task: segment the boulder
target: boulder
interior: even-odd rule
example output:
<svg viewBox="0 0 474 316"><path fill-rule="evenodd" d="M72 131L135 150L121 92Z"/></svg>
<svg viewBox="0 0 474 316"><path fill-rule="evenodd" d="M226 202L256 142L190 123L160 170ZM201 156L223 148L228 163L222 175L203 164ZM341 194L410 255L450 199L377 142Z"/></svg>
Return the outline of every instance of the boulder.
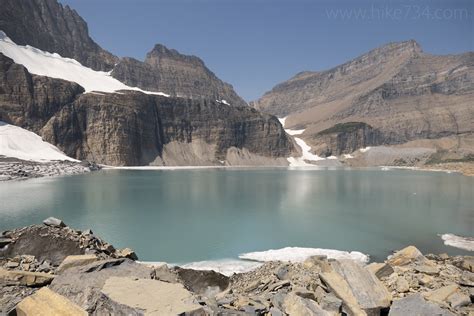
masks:
<svg viewBox="0 0 474 316"><path fill-rule="evenodd" d="M366 315L359 305L357 300L349 285L346 281L340 274L336 272L329 266L324 268L320 275L321 279L335 295L343 301L343 309L347 314L354 315Z"/></svg>
<svg viewBox="0 0 474 316"><path fill-rule="evenodd" d="M474 257L470 256L465 256L460 262L455 265L461 269L466 270L470 272L474 272Z"/></svg>
<svg viewBox="0 0 474 316"><path fill-rule="evenodd" d="M128 258L134 260L138 260L138 258L136 254L132 249L128 248L125 248L117 250L117 253L118 257L123 258Z"/></svg>
<svg viewBox="0 0 474 316"><path fill-rule="evenodd" d="M16 270L11 270L11 271L0 268L0 285L19 285L33 287L38 287L46 285L52 282L54 278L54 276L50 274L37 272L31 272Z"/></svg>
<svg viewBox="0 0 474 316"><path fill-rule="evenodd" d="M105 295L111 300L119 305L124 305L137 310L144 314L169 315L179 315L187 313L195 313L202 310L202 306L198 304L193 295L180 284L174 283L169 283L156 280L146 279L139 279L128 277L110 277L105 283L101 291Z"/></svg>
<svg viewBox="0 0 474 316"><path fill-rule="evenodd" d="M447 310L443 309L439 306L433 303L425 301L420 294L414 294L398 300L394 301L390 309L389 316L405 316L409 315L426 316L431 316L435 315L440 316L453 316L453 314Z"/></svg>
<svg viewBox="0 0 474 316"><path fill-rule="evenodd" d="M471 302L470 296L467 295L459 291L457 291L448 297L447 301L450 305L452 308L457 309L461 307L469 305Z"/></svg>
<svg viewBox="0 0 474 316"><path fill-rule="evenodd" d="M375 274L368 269L364 268L357 263L351 260L340 260L332 262L330 267L323 267L323 272L319 275L323 281L343 302L343 310L350 314L359 315L363 315L375 313L376 314L390 305L391 295L382 283L376 278Z"/></svg>
<svg viewBox="0 0 474 316"><path fill-rule="evenodd" d="M50 217L46 219L42 222L46 225L49 226L63 227L66 227L65 223L61 220L54 217Z"/></svg>
<svg viewBox="0 0 474 316"><path fill-rule="evenodd" d="M385 263L379 263L373 262L375 263L371 263L365 267L377 276L377 278L382 279L380 278L385 277L391 275L394 271L394 270L389 264Z"/></svg>
<svg viewBox="0 0 474 316"><path fill-rule="evenodd" d="M283 304L285 311L288 315L294 315L317 316L332 316L329 312L323 310L315 301L308 299L303 298L292 292L285 297Z"/></svg>
<svg viewBox="0 0 474 316"><path fill-rule="evenodd" d="M424 297L428 300L441 304L446 303L447 303L448 296L449 297L458 291L459 291L459 287L456 283L451 285L445 286L435 290L425 293L424 292Z"/></svg>
<svg viewBox="0 0 474 316"><path fill-rule="evenodd" d="M12 239L3 237L0 237L0 248L2 248L11 243L12 241Z"/></svg>
<svg viewBox="0 0 474 316"><path fill-rule="evenodd" d="M387 260L387 263L392 266L401 266L406 265L413 262L418 261L422 262L423 261L427 259L423 256L423 255L416 247L412 246L408 246L408 247L398 251L392 256Z"/></svg>
<svg viewBox="0 0 474 316"><path fill-rule="evenodd" d="M56 293L45 287L44 287L32 295L25 298L16 306L16 314L20 316L54 315L83 316L88 316L87 312L66 298Z"/></svg>
<svg viewBox="0 0 474 316"><path fill-rule="evenodd" d="M70 268L75 267L83 266L99 260L97 256L92 254L88 254L90 255L75 255L67 256L60 265L57 270L58 273L61 273Z"/></svg>
<svg viewBox="0 0 474 316"><path fill-rule="evenodd" d="M380 314L381 310L385 309L389 307L392 299L391 295L385 286L372 272L365 268L355 261L346 259L331 262L331 265L335 271L337 273L346 281L349 288L353 294L359 306L368 314Z"/></svg>
<svg viewBox="0 0 474 316"><path fill-rule="evenodd" d="M210 270L203 271L197 270L187 269L176 267L174 270L177 274L179 278L185 286L187 288L192 291L192 292L210 297L226 289L229 285L229 277L214 271Z"/></svg>
<svg viewBox="0 0 474 316"><path fill-rule="evenodd" d="M114 260L105 260L99 261L80 267L69 268L55 278L49 287L54 291L66 297L90 313L104 314L111 313L109 308L111 308L108 300L101 291L107 279L114 276L121 277L127 277L143 279L151 279L153 273L153 269L129 259L116 259Z"/></svg>

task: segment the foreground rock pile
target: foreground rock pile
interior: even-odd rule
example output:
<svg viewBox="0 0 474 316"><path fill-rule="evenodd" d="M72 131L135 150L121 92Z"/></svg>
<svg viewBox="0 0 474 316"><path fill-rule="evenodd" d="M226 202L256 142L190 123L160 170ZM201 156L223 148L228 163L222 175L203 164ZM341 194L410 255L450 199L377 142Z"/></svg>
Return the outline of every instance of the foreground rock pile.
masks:
<svg viewBox="0 0 474 316"><path fill-rule="evenodd" d="M46 162L42 163L8 158L0 158L0 181L18 180L48 176L70 175L86 173L92 171L98 170L99 166L88 162L80 163L65 161Z"/></svg>
<svg viewBox="0 0 474 316"><path fill-rule="evenodd" d="M474 257L438 255L424 255L413 246L400 250L383 263L372 263L366 266L352 260L329 260L323 256L311 257L301 263L269 262L252 271L228 277L213 271L199 271L169 266L165 264L152 266L136 262L137 257L131 249L118 250L94 235L91 231L78 231L65 226L63 222L54 218L49 218L41 225L35 225L2 233L0 244L0 313L28 315L48 314L77 315L332 315L474 315Z"/></svg>

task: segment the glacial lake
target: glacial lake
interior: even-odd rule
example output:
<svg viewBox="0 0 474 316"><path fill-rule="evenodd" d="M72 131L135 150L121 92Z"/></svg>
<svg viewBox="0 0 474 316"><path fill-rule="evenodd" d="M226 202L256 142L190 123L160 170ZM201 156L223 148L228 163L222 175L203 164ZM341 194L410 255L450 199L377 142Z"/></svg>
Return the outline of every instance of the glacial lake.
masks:
<svg viewBox="0 0 474 316"><path fill-rule="evenodd" d="M90 174L0 183L0 231L37 223L50 216L61 218L70 226L81 230L91 228L96 234L117 247L132 247L142 261L161 261L180 263L228 258L237 258L239 254L291 246L359 251L370 255L372 260L382 260L394 250L413 244L425 253L467 254L468 252L444 245L439 235L445 233L472 236L474 231L474 178L440 172L427 172L407 170L288 170L284 168L245 169L143 170L105 170Z"/></svg>

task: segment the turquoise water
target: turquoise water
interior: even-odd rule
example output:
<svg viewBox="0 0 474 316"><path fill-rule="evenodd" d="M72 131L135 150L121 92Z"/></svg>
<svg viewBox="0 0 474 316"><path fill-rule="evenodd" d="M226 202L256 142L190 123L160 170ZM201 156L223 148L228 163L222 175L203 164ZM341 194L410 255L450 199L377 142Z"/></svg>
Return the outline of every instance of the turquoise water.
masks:
<svg viewBox="0 0 474 316"><path fill-rule="evenodd" d="M424 252L459 254L466 252L444 245L438 234L447 232L462 235L472 235L474 231L474 178L441 172L360 170L212 169L166 171L106 170L86 175L36 179L25 181L0 183L0 230L38 223L50 215L61 218L70 226L80 229L91 228L95 233L118 247L128 246L134 248L141 260L153 261L184 262L225 258L235 258L241 253L293 246L362 251L376 260L384 259L391 251L413 243Z"/></svg>

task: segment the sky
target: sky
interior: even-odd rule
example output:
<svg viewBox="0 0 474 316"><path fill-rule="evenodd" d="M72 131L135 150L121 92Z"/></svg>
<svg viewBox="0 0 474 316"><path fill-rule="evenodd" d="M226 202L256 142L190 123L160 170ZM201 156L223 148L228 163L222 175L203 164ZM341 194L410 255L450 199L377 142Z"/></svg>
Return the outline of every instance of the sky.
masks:
<svg viewBox="0 0 474 316"><path fill-rule="evenodd" d="M99 45L120 57L128 56L142 60L157 42L182 53L199 56L219 78L233 85L236 92L248 101L257 99L275 85L292 77L300 71L320 71L332 68L372 49L390 42L414 39L420 44L425 52L433 54L455 54L474 50L474 0L427 0L423 1L409 0L400 1L388 0L357 1L317 0L59 0L77 11L88 23L90 35Z"/></svg>

